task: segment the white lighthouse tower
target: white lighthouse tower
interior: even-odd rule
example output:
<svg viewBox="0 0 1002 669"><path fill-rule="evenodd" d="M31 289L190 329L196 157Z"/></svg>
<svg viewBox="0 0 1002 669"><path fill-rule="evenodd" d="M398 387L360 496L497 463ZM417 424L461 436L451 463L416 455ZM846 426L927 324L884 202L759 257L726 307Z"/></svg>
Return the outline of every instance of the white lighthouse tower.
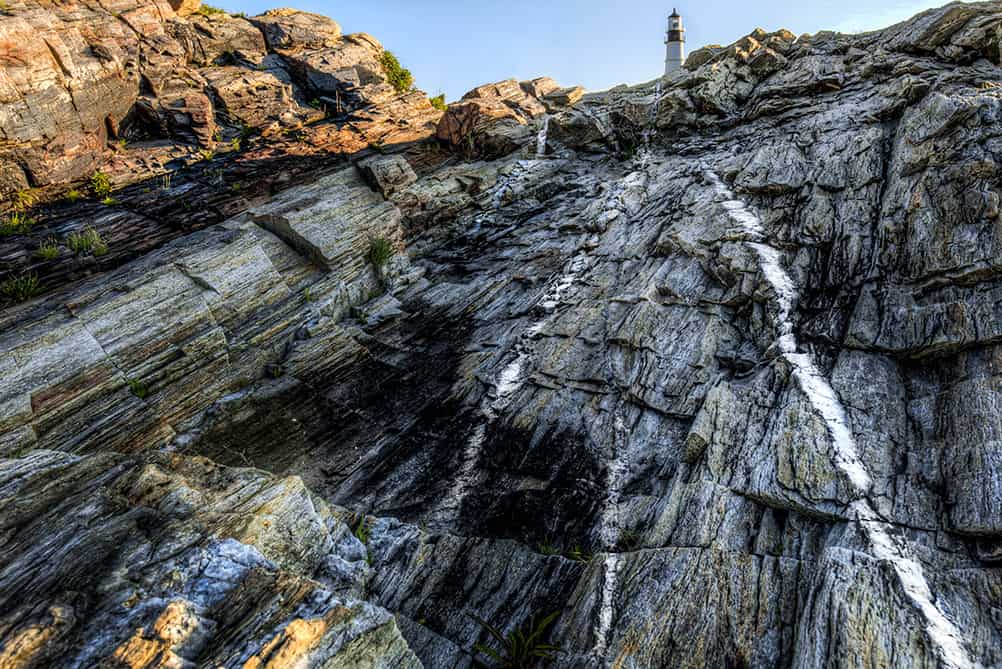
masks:
<svg viewBox="0 0 1002 669"><path fill-rule="evenodd" d="M681 69L685 60L685 31L681 16L674 8L672 13L669 17L665 41L667 48L665 70L666 75Z"/></svg>

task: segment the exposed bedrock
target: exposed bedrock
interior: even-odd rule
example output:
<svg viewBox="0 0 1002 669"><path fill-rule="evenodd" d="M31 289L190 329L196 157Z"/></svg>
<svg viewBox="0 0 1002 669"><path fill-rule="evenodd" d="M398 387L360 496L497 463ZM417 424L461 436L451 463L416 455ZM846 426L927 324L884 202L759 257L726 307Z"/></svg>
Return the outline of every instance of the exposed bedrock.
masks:
<svg viewBox="0 0 1002 669"><path fill-rule="evenodd" d="M478 618L508 633L559 611L547 639L561 648L553 667L840 667L1002 667L1002 435L999 225L1002 4L950 4L880 32L856 36L756 31L733 45L695 52L684 70L660 82L583 96L544 79L483 85L445 113L414 150L360 155L256 197L220 223L207 224L0 313L0 501L9 511L0 521L0 658L12 666L83 665L113 658L139 666L466 667L488 660L473 645L494 643ZM270 48L286 59L289 40L313 43L301 69L353 56L336 27L277 12L255 20Z"/></svg>

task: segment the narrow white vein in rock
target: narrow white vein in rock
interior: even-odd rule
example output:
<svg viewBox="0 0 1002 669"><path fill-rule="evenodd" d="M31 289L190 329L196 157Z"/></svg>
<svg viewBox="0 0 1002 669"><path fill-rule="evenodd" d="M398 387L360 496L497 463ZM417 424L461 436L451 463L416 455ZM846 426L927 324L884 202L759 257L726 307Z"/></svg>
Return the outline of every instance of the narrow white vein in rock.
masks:
<svg viewBox="0 0 1002 669"><path fill-rule="evenodd" d="M618 589L617 580L617 572L620 558L614 551L619 535L619 503L624 480L628 469L628 464L622 436L626 436L626 428L622 416L617 412L614 419L613 441L616 452L608 467L606 479L607 496L599 520L599 537L603 546L608 552L603 563L603 584L594 633L595 643L593 650L594 657L600 660L608 648L614 615L614 604Z"/></svg>
<svg viewBox="0 0 1002 669"><path fill-rule="evenodd" d="M449 518L454 519L461 510L463 503L476 482L477 467L488 428L510 403L525 381L525 367L532 353L531 340L538 335L553 316L565 293L575 282L586 263L585 255L578 255L568 265L566 270L555 278L537 304L543 309L543 314L528 326L513 347L516 356L502 369L493 382L493 399L485 400L480 407L480 420L465 444L461 465L443 508L450 510Z"/></svg>
<svg viewBox="0 0 1002 669"><path fill-rule="evenodd" d="M896 540L887 530L887 524L879 518L867 500L858 500L851 507L869 536L874 556L891 564L906 594L927 621L926 630L935 645L940 649L944 665L953 669L965 669L977 666L968 657L958 629L934 602L934 597L919 562L908 556L908 549L901 540Z"/></svg>
<svg viewBox="0 0 1002 669"><path fill-rule="evenodd" d="M613 447L615 452L609 463L606 475L606 499L599 518L599 536L603 547L607 550L613 550L619 538L619 504L622 490L628 470L628 461L626 448L628 432L621 414L617 409L613 421Z"/></svg>
<svg viewBox="0 0 1002 669"><path fill-rule="evenodd" d="M722 205L728 215L748 237L745 244L756 253L762 273L774 294L777 307L775 321L780 353L793 369L795 379L815 410L825 422L832 439L836 463L860 496L868 492L872 482L858 455L854 439L848 426L844 410L831 385L807 354L798 353L793 327L792 316L798 297L798 291L792 278L783 266L781 252L764 242L764 228L757 214L734 196L715 173L707 171L703 174L724 201Z"/></svg>
<svg viewBox="0 0 1002 669"><path fill-rule="evenodd" d="M816 366L809 354L799 352L792 322L792 316L798 297L796 285L783 266L779 251L766 243L764 229L758 216L752 209L735 197L714 172L705 169L704 177L723 200L721 206L747 236L745 243L756 253L763 276L775 295L777 343L781 355L790 364L795 379L816 412L826 422L834 450L833 462L851 483L858 497L850 507L867 537L874 557L891 564L905 593L925 620L925 632L936 648L942 664L951 669L972 669L976 666L968 656L958 629L936 603L921 565L910 554L910 550L903 540L896 540L888 523L879 516L866 496L872 486L872 479L861 460L843 407L832 386Z"/></svg>
<svg viewBox="0 0 1002 669"><path fill-rule="evenodd" d="M545 156L548 137L548 130L550 122L550 118L547 114L543 120L543 122L537 136L536 153L536 157L539 158Z"/></svg>
<svg viewBox="0 0 1002 669"><path fill-rule="evenodd" d="M605 557L603 563L603 578L599 611L595 631L595 644L593 654L595 658L601 660L608 648L614 617L614 605L618 584L618 572L620 558L618 554L610 552Z"/></svg>

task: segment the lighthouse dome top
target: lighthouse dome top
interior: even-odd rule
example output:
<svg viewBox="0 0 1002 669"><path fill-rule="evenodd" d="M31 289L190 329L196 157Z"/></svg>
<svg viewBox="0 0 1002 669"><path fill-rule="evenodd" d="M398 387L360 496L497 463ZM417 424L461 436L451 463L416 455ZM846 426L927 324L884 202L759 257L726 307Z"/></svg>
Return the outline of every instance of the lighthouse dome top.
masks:
<svg viewBox="0 0 1002 669"><path fill-rule="evenodd" d="M681 18L681 16L677 11L677 9L673 8L673 12L668 16L671 18Z"/></svg>

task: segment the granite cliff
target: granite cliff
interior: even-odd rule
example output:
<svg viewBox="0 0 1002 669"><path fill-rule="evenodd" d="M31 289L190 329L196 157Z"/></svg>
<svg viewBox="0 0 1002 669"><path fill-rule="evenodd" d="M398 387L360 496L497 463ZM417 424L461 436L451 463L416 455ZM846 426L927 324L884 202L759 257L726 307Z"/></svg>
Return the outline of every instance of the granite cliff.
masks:
<svg viewBox="0 0 1002 669"><path fill-rule="evenodd" d="M543 636L560 650L550 664L559 667L1002 667L1002 220L1002 2L954 3L881 31L855 35L755 31L732 45L701 48L680 72L648 84L586 94L544 78L482 85L442 111L419 90L396 85L382 46L371 35L344 35L331 19L285 9L250 18L211 13L190 2L48 3L16 0L0 15L0 188L9 200L0 245L0 667L494 667L476 643L502 650L487 626L508 634L558 614Z"/></svg>

